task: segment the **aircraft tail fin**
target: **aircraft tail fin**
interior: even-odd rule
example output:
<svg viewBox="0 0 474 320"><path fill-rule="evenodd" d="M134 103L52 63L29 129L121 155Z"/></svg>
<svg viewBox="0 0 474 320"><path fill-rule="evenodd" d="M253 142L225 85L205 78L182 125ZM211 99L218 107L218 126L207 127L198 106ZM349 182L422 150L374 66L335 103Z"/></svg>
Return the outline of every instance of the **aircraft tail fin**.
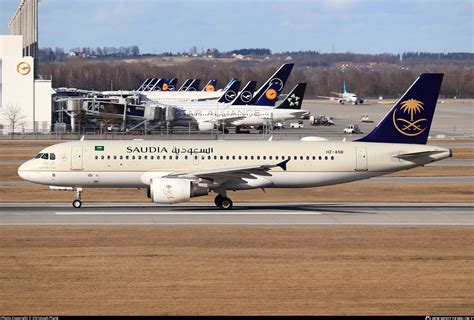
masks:
<svg viewBox="0 0 474 320"><path fill-rule="evenodd" d="M200 81L202 80L198 79L194 79L186 89L185 91L198 91L199 89Z"/></svg>
<svg viewBox="0 0 474 320"><path fill-rule="evenodd" d="M344 79L343 86L343 92L344 94L347 93L346 86L346 82Z"/></svg>
<svg viewBox="0 0 474 320"><path fill-rule="evenodd" d="M420 75L400 99L394 105L388 113L372 131L366 136L356 141L366 142L399 143L426 144L432 121L443 77L443 73L425 73Z"/></svg>
<svg viewBox="0 0 474 320"><path fill-rule="evenodd" d="M230 86L226 89L218 100L217 102L222 103L231 103L236 97L239 90L240 85L240 81L238 80L234 80Z"/></svg>
<svg viewBox="0 0 474 320"><path fill-rule="evenodd" d="M178 79L174 78L173 77L170 81L169 79L168 87L168 91L175 91L177 87L177 83Z"/></svg>
<svg viewBox="0 0 474 320"><path fill-rule="evenodd" d="M298 83L293 89L290 93L288 93L286 97L279 106L275 107L278 109L301 109L302 103L303 101L306 88L306 83Z"/></svg>
<svg viewBox="0 0 474 320"><path fill-rule="evenodd" d="M237 98L230 104L235 105L246 105L250 103L253 97L254 92L256 88L256 81L249 81L246 85L240 92L237 96Z"/></svg>
<svg viewBox="0 0 474 320"><path fill-rule="evenodd" d="M148 84L152 79L153 78L146 78L146 80L138 87L137 91L143 91L143 90Z"/></svg>
<svg viewBox="0 0 474 320"><path fill-rule="evenodd" d="M194 79L186 79L186 80L181 86L178 90L179 91L186 91L186 90Z"/></svg>
<svg viewBox="0 0 474 320"><path fill-rule="evenodd" d="M285 64L280 67L258 90L254 96L252 102L249 104L255 104L266 92L272 83L278 84L273 88L277 91L277 96L281 93L294 65L295 64L289 63L290 64Z"/></svg>
<svg viewBox="0 0 474 320"><path fill-rule="evenodd" d="M149 91L162 91L162 86L165 80L166 79L157 79L157 81L152 85L154 86L149 87Z"/></svg>
<svg viewBox="0 0 474 320"><path fill-rule="evenodd" d="M261 106L267 106L271 107L275 106L275 104L278 98L279 92L278 93L279 84L274 82L269 85L269 86L260 97L254 104L254 105Z"/></svg>
<svg viewBox="0 0 474 320"><path fill-rule="evenodd" d="M202 91L208 91L206 92L215 91L217 90L217 79L212 79L203 87Z"/></svg>

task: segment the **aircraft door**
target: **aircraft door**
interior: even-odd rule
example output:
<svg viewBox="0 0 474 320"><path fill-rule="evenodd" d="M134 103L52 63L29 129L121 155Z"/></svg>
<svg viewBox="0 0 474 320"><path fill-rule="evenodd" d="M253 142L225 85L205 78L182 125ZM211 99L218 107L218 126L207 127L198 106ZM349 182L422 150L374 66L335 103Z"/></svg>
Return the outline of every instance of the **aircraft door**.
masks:
<svg viewBox="0 0 474 320"><path fill-rule="evenodd" d="M71 149L71 170L83 170L83 150L82 146L73 146Z"/></svg>
<svg viewBox="0 0 474 320"><path fill-rule="evenodd" d="M365 147L356 147L356 166L355 170L358 171L367 171L368 169L368 163L367 148Z"/></svg>

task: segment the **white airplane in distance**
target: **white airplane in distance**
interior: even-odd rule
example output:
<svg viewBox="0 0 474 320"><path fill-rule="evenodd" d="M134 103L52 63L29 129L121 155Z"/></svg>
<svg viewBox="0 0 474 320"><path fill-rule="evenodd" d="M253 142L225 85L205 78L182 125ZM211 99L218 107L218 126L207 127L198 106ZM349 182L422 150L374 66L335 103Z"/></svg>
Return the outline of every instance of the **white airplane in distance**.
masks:
<svg viewBox="0 0 474 320"><path fill-rule="evenodd" d="M19 177L32 182L52 186L51 188L75 191L74 208L82 207L81 194L84 188L144 188L153 203L171 204L189 201L191 198L216 193L215 201L216 207L229 210L233 205L227 191L263 188L300 188L326 186L365 179L420 166L453 156L451 150L443 147L426 145L442 80L444 74L422 74L398 101L372 132L360 139L352 142L304 139L300 141L202 141L198 140L176 141L115 141L105 140L64 142L45 148L35 158L24 163L18 169Z"/></svg>
<svg viewBox="0 0 474 320"><path fill-rule="evenodd" d="M177 126L183 126L187 127L191 124L193 127L197 127L200 131L208 131L213 129L222 125L245 126L258 125L264 125L270 122L282 122L289 120L300 118L309 111L301 110L301 105L303 100L306 84L298 84L281 104L275 108L266 106L271 101L276 101L278 97L276 91L278 84L272 83L265 93L257 102L258 105L234 105L233 102L238 100L246 92L245 88L231 103L206 104L202 106L202 103L194 104L185 104L176 106L175 119L167 123L170 127ZM235 85L241 82L236 80ZM250 81L246 87L252 84Z"/></svg>
<svg viewBox="0 0 474 320"><path fill-rule="evenodd" d="M318 97L337 101L341 104L343 104L346 102L352 103L354 105L362 104L365 100L363 98L354 93L347 92L346 87L346 83L344 79L343 88L343 92L341 93L335 92L331 92L331 93L336 95L339 97L318 96Z"/></svg>

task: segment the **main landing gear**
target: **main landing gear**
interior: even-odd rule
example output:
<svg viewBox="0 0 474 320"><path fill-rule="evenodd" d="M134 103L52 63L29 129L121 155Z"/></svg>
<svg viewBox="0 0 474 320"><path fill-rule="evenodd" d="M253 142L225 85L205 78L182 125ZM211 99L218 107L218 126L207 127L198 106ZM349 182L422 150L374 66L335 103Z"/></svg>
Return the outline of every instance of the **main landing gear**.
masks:
<svg viewBox="0 0 474 320"><path fill-rule="evenodd" d="M223 196L220 194L218 194L215 198L215 200L214 201L216 206L222 209L228 210L232 209L233 205L233 203L231 199L225 196Z"/></svg>
<svg viewBox="0 0 474 320"><path fill-rule="evenodd" d="M83 205L82 204L81 198L82 188L78 188L76 189L75 190L75 198L72 203L72 206L75 208L79 208Z"/></svg>

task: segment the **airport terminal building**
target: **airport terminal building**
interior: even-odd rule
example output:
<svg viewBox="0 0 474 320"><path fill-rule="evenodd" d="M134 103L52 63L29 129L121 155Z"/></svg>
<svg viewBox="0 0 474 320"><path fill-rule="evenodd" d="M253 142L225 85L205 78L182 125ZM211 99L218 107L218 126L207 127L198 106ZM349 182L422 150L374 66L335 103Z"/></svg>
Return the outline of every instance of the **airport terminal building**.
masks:
<svg viewBox="0 0 474 320"><path fill-rule="evenodd" d="M35 65L33 57L23 55L23 40L21 35L0 35L0 134L6 135L12 132L25 134L38 133L47 133L51 131L52 108L52 96L53 92L51 80L35 79L34 71Z"/></svg>

